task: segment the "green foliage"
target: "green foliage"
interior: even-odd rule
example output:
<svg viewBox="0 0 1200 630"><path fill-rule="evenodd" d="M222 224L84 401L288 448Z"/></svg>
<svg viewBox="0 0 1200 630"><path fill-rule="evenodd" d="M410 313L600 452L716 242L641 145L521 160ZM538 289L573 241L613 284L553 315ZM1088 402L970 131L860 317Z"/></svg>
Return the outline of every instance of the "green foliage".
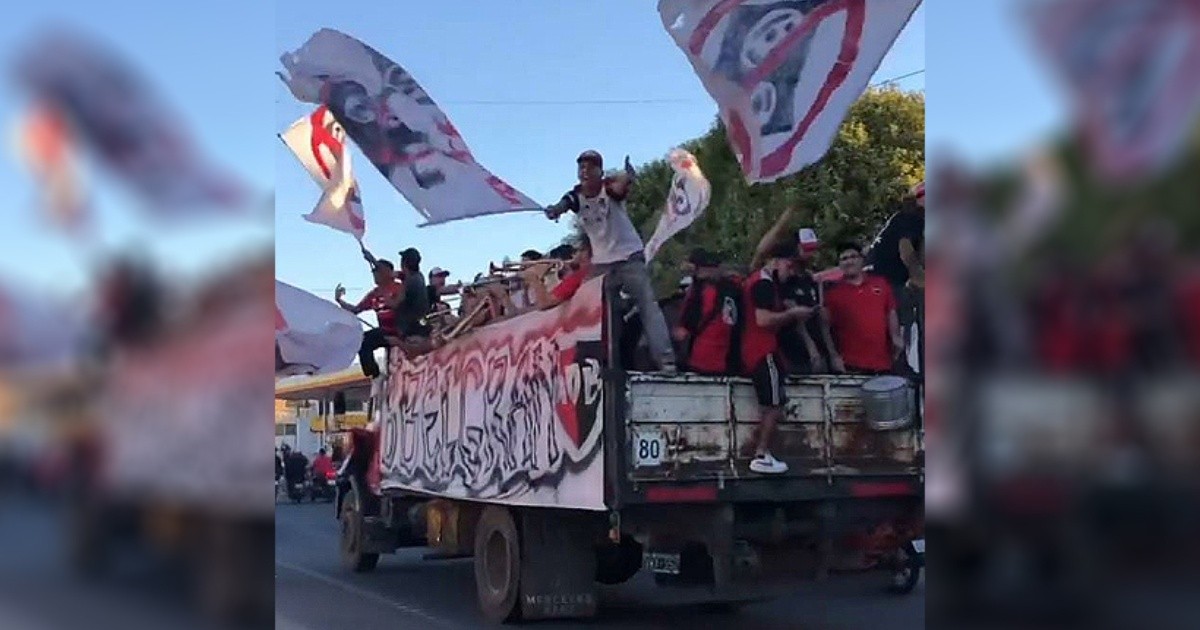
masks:
<svg viewBox="0 0 1200 630"><path fill-rule="evenodd" d="M652 271L659 294L667 293L681 276L680 265L690 250L700 246L720 254L731 264L747 266L761 237L789 206L798 210L792 232L803 225L813 227L825 244L849 239L864 242L871 238L911 186L924 178L925 158L924 94L888 88L868 90L852 107L828 153L819 162L775 183L750 185L746 182L719 120L706 134L682 145L694 155L712 186L712 201L702 217L684 231L669 240L654 260ZM628 205L631 217L647 240L657 225L670 185L672 172L667 160L661 159L641 166ZM833 254L823 250L819 263L832 263Z"/></svg>

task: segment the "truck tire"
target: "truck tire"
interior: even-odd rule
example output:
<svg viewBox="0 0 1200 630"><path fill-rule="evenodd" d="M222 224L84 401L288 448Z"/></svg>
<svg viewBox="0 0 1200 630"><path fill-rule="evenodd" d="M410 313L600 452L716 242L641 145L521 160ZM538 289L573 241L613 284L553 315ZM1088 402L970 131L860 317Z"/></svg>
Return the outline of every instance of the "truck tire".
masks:
<svg viewBox="0 0 1200 630"><path fill-rule="evenodd" d="M377 566L379 559L379 553L366 553L362 551L363 546L362 541L364 514L358 488L353 485L342 502L340 524L340 548L343 565L352 571L360 573L372 571Z"/></svg>
<svg viewBox="0 0 1200 630"><path fill-rule="evenodd" d="M891 575L887 591L894 595L907 595L913 592L921 577L922 568L916 557L914 549L909 544L902 547L899 551L896 566Z"/></svg>
<svg viewBox="0 0 1200 630"><path fill-rule="evenodd" d="M478 521L474 546L474 571L478 602L484 616L495 624L519 620L521 609L520 602L521 550L517 526L512 514L508 509L500 506L488 506L483 511Z"/></svg>

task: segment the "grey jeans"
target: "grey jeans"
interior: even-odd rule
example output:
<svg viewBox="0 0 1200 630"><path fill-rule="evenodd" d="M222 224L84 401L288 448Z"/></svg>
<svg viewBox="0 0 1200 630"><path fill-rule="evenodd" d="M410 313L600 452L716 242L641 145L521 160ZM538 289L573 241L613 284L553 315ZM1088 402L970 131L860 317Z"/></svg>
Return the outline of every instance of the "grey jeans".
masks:
<svg viewBox="0 0 1200 630"><path fill-rule="evenodd" d="M629 259L612 263L593 265L590 276L595 277L606 274L611 276L613 285L632 297L641 315L646 338L651 354L660 366L667 363L675 364L674 352L665 318L656 298L644 258L641 254L637 254Z"/></svg>

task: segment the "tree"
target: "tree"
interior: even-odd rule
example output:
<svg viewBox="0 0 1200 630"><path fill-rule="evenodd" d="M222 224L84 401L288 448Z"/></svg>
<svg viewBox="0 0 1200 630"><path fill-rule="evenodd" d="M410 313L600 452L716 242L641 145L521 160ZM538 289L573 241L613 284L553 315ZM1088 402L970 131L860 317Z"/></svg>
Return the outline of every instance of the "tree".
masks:
<svg viewBox="0 0 1200 630"><path fill-rule="evenodd" d="M924 178L925 158L924 94L891 88L869 89L851 108L829 152L817 163L775 183L750 185L746 182L719 120L706 134L681 145L693 153L712 186L712 201L702 217L687 229L669 240L653 261L652 274L660 295L668 293L681 277L680 264L692 248L701 247L718 253L732 264L747 265L760 238L788 207L796 207L799 221L790 229L811 225L826 244L850 239L866 245L910 187ZM669 163L664 158L641 166L628 205L631 217L645 238L654 232L673 176ZM831 264L836 254L826 248L817 259L820 264Z"/></svg>

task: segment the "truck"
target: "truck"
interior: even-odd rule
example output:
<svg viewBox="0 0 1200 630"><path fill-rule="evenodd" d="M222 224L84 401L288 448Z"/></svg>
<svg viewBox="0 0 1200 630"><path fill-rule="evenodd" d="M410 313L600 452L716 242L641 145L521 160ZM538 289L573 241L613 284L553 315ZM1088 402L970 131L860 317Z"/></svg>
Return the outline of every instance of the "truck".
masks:
<svg viewBox="0 0 1200 630"><path fill-rule="evenodd" d="M340 554L347 569L364 573L376 567L381 555L410 547L428 547L427 559L473 557L477 605L492 622L595 616L600 584L619 584L646 570L659 588L688 593L707 604L730 608L776 595L803 581L865 571L881 571L881 585L901 594L913 591L924 563L923 438L917 403L907 407L906 416L886 427L868 422L861 392L866 376L819 375L788 378L786 420L779 424L772 451L791 468L785 475L762 475L749 471L749 454L742 452L759 419L751 382L742 378L636 372L620 354L624 310L619 296L599 278L586 282L566 304L480 327L422 356L389 356L386 380L368 402L369 426L355 431L335 504L340 526ZM916 400L919 388L909 383L906 390Z"/></svg>

